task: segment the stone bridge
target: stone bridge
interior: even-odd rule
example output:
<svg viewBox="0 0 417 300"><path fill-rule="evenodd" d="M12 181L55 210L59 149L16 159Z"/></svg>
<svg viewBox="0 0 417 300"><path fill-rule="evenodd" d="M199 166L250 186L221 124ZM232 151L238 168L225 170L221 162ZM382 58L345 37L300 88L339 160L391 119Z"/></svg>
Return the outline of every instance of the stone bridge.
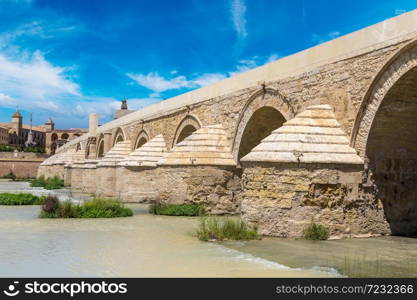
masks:
<svg viewBox="0 0 417 300"><path fill-rule="evenodd" d="M132 113L97 127L97 115L90 115L90 132L60 147L57 154L42 164L38 175L59 175L73 188L103 196L111 196L127 202L154 200L169 203L195 202L203 204L209 214L241 214L244 221L251 225L256 225L262 234L280 236L300 236L309 222L322 223L329 227L333 236L363 236L383 234L416 235L417 229L417 10L405 14L224 80L215 84L183 94Z"/></svg>

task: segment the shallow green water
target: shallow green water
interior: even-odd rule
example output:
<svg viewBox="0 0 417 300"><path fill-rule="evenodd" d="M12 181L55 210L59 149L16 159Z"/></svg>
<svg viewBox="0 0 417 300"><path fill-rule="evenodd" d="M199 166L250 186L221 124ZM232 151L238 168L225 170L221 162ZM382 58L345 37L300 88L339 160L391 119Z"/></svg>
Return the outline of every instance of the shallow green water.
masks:
<svg viewBox="0 0 417 300"><path fill-rule="evenodd" d="M199 222L197 218L154 216L148 214L145 206L133 205L135 212L134 217L106 219L37 219L40 207L36 206L0 206L0 277L306 277L329 276L328 274L311 270L296 270L247 254L217 244L202 242L190 234Z"/></svg>
<svg viewBox="0 0 417 300"><path fill-rule="evenodd" d="M134 217L110 219L38 219L39 206L0 206L0 277L30 277L34 276L59 277L93 277L97 276L126 277L319 277L323 276L410 277L417 277L417 238L387 237L360 239L348 239L328 241L312 241L265 238L261 240L244 242L228 242L221 244L202 242L192 235L198 224L199 218L156 216L147 214L147 205L131 205L135 212ZM0 192L7 190L31 191L26 183L10 183L0 182Z"/></svg>
<svg viewBox="0 0 417 300"><path fill-rule="evenodd" d="M343 275L351 277L417 277L417 239L413 238L395 237L388 237L369 238L359 239L348 239L325 241L290 240L266 238L259 241L243 242L231 242L225 243L225 246L243 252L255 255L270 261L278 261L282 264L295 268L334 268Z"/></svg>

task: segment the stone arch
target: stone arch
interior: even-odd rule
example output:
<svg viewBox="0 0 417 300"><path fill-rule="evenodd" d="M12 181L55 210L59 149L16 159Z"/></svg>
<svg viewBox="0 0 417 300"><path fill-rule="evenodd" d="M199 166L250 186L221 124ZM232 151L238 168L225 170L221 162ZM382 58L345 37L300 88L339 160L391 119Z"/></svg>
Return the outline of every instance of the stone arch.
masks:
<svg viewBox="0 0 417 300"><path fill-rule="evenodd" d="M97 150L97 157L98 159L103 158L105 153L104 152L104 138L101 138L98 143Z"/></svg>
<svg viewBox="0 0 417 300"><path fill-rule="evenodd" d="M126 136L124 133L123 129L120 127L118 128L117 128L116 132L115 132L113 141L112 145L114 146L116 143L124 141Z"/></svg>
<svg viewBox="0 0 417 300"><path fill-rule="evenodd" d="M277 119L272 119L274 122L265 127L266 131L255 140L260 140L269 135L271 131L281 126L283 122L295 116L295 112L289 104L288 100L276 90L268 88L255 92L248 100L242 110L239 117L233 140L233 155L236 161L239 165L240 154L242 157L241 147L244 134L247 133L249 126L257 122L257 118L261 118L261 123L268 123L266 122L262 122L262 116L273 118L274 115ZM254 140L251 144L256 143Z"/></svg>
<svg viewBox="0 0 417 300"><path fill-rule="evenodd" d="M412 41L392 56L373 80L362 102L351 138L351 143L365 160L365 166L362 189L364 194L374 199L383 206L386 219L393 235L417 235L417 192L415 188L417 180L417 41Z"/></svg>
<svg viewBox="0 0 417 300"><path fill-rule="evenodd" d="M173 147L178 143L180 142L197 130L202 127L201 123L197 117L193 115L189 114L178 124L174 137L173 141L172 146Z"/></svg>
<svg viewBox="0 0 417 300"><path fill-rule="evenodd" d="M366 146L368 137L374 118L384 98L392 86L406 73L413 68L417 66L417 40L413 40L405 46L392 55L388 61L374 77L371 82L361 102L353 127L351 137L351 146L355 148L361 157L365 158Z"/></svg>
<svg viewBox="0 0 417 300"><path fill-rule="evenodd" d="M51 145L51 155L54 155L56 152L57 149L57 145L54 141Z"/></svg>
<svg viewBox="0 0 417 300"><path fill-rule="evenodd" d="M136 149L142 146L149 141L149 136L145 129L142 129L138 134L135 140L134 149Z"/></svg>
<svg viewBox="0 0 417 300"><path fill-rule="evenodd" d="M68 140L69 138L69 134L68 133L65 133L61 134L61 139L63 139Z"/></svg>
<svg viewBox="0 0 417 300"><path fill-rule="evenodd" d="M58 139L58 135L56 133L52 133L51 137L51 141L56 141Z"/></svg>

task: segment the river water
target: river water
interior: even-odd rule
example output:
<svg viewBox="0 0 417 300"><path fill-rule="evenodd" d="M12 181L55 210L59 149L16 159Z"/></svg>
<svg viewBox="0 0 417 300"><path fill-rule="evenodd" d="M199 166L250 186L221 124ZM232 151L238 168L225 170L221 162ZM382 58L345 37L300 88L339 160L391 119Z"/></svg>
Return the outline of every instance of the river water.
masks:
<svg viewBox="0 0 417 300"><path fill-rule="evenodd" d="M267 238L258 241L215 243L201 242L192 234L198 223L198 218L156 216L148 215L146 205L129 205L135 212L134 217L107 219L38 219L39 206L0 206L0 277L175 277L316 277L341 276L417 276L417 239L392 237L361 239L347 239L334 241L316 242ZM43 194L43 190L31 190L26 183L0 183L0 193L7 190L30 191ZM68 197L67 191L59 191L61 196Z"/></svg>

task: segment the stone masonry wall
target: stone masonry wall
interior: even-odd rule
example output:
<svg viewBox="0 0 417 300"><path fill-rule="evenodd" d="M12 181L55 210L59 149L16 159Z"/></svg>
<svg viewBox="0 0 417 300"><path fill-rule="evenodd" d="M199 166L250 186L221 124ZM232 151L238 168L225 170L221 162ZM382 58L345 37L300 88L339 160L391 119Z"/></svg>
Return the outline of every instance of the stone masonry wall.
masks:
<svg viewBox="0 0 417 300"><path fill-rule="evenodd" d="M83 174L85 169L77 167L73 167L72 169L71 167L71 179L70 186L71 184L71 189L78 190L82 190ZM66 182L65 183L66 185Z"/></svg>
<svg viewBox="0 0 417 300"><path fill-rule="evenodd" d="M240 212L240 203L241 189L239 171L232 168L228 168L207 166L176 166L174 167L162 166L158 167L159 175L157 179L157 184L160 188L159 200L163 203L193 203L202 204L205 208L207 213L215 215L232 214L236 214Z"/></svg>
<svg viewBox="0 0 417 300"><path fill-rule="evenodd" d="M152 201L158 199L158 187L159 179L158 170L155 168L133 167L118 167L116 171L116 198L117 198L124 202L135 202L139 203Z"/></svg>
<svg viewBox="0 0 417 300"><path fill-rule="evenodd" d="M374 199L360 197L359 189L362 173L360 169L346 166L309 166L260 164L256 165L247 163L245 166L242 181L244 192L242 203L242 220L252 226L256 226L261 234L283 237L301 237L306 227L312 222L322 224L329 228L332 236L364 236L386 234L390 232L384 214L382 203Z"/></svg>
<svg viewBox="0 0 417 300"><path fill-rule="evenodd" d="M116 167L105 167L97 166L95 177L96 182L96 195L99 197L114 197L116 196L115 192L116 184ZM86 180L83 179L83 184L86 184ZM90 178L89 177L90 183L92 178Z"/></svg>
<svg viewBox="0 0 417 300"><path fill-rule="evenodd" d="M71 186L71 184L72 170L73 170L72 167L68 166L64 166L64 186L67 186L65 187Z"/></svg>
<svg viewBox="0 0 417 300"><path fill-rule="evenodd" d="M190 114L198 119L203 125L222 124L226 131L231 144L238 128L246 124L239 124L240 115L244 112L244 108L248 101L256 94L255 98L259 98L260 105L274 103L271 98L279 98L273 91L277 91L285 98L275 102L280 104L274 105L287 119L302 111L308 106L316 104L331 104L335 109L336 116L346 133L350 134L356 116L362 100L373 77L382 67L391 55L406 43L402 42L361 55L318 67L310 72L273 82L266 82L266 93L259 93L262 89L262 85L250 87L201 102L179 111L155 118L151 120L138 120L122 127L126 139L130 139L135 142L140 131L145 130L151 138L159 134L163 135L168 148L172 147L177 127L185 117ZM116 134L117 128L114 128L112 132ZM233 149L234 153L239 149Z"/></svg>
<svg viewBox="0 0 417 300"><path fill-rule="evenodd" d="M95 194L97 191L98 180L97 173L97 168L85 168L83 169L82 170L82 184L81 189L83 192L88 193Z"/></svg>
<svg viewBox="0 0 417 300"><path fill-rule="evenodd" d="M39 177L43 175L47 180L47 178L51 178L56 176L60 178L60 179L64 179L65 173L64 168L64 164L60 164L56 165L52 165L42 166L39 170L37 174L38 178Z"/></svg>
<svg viewBox="0 0 417 300"><path fill-rule="evenodd" d="M0 159L0 177L4 176L10 172L11 171L18 177L36 177L37 175L37 170L39 166L42 162L42 160L33 160L11 159Z"/></svg>

